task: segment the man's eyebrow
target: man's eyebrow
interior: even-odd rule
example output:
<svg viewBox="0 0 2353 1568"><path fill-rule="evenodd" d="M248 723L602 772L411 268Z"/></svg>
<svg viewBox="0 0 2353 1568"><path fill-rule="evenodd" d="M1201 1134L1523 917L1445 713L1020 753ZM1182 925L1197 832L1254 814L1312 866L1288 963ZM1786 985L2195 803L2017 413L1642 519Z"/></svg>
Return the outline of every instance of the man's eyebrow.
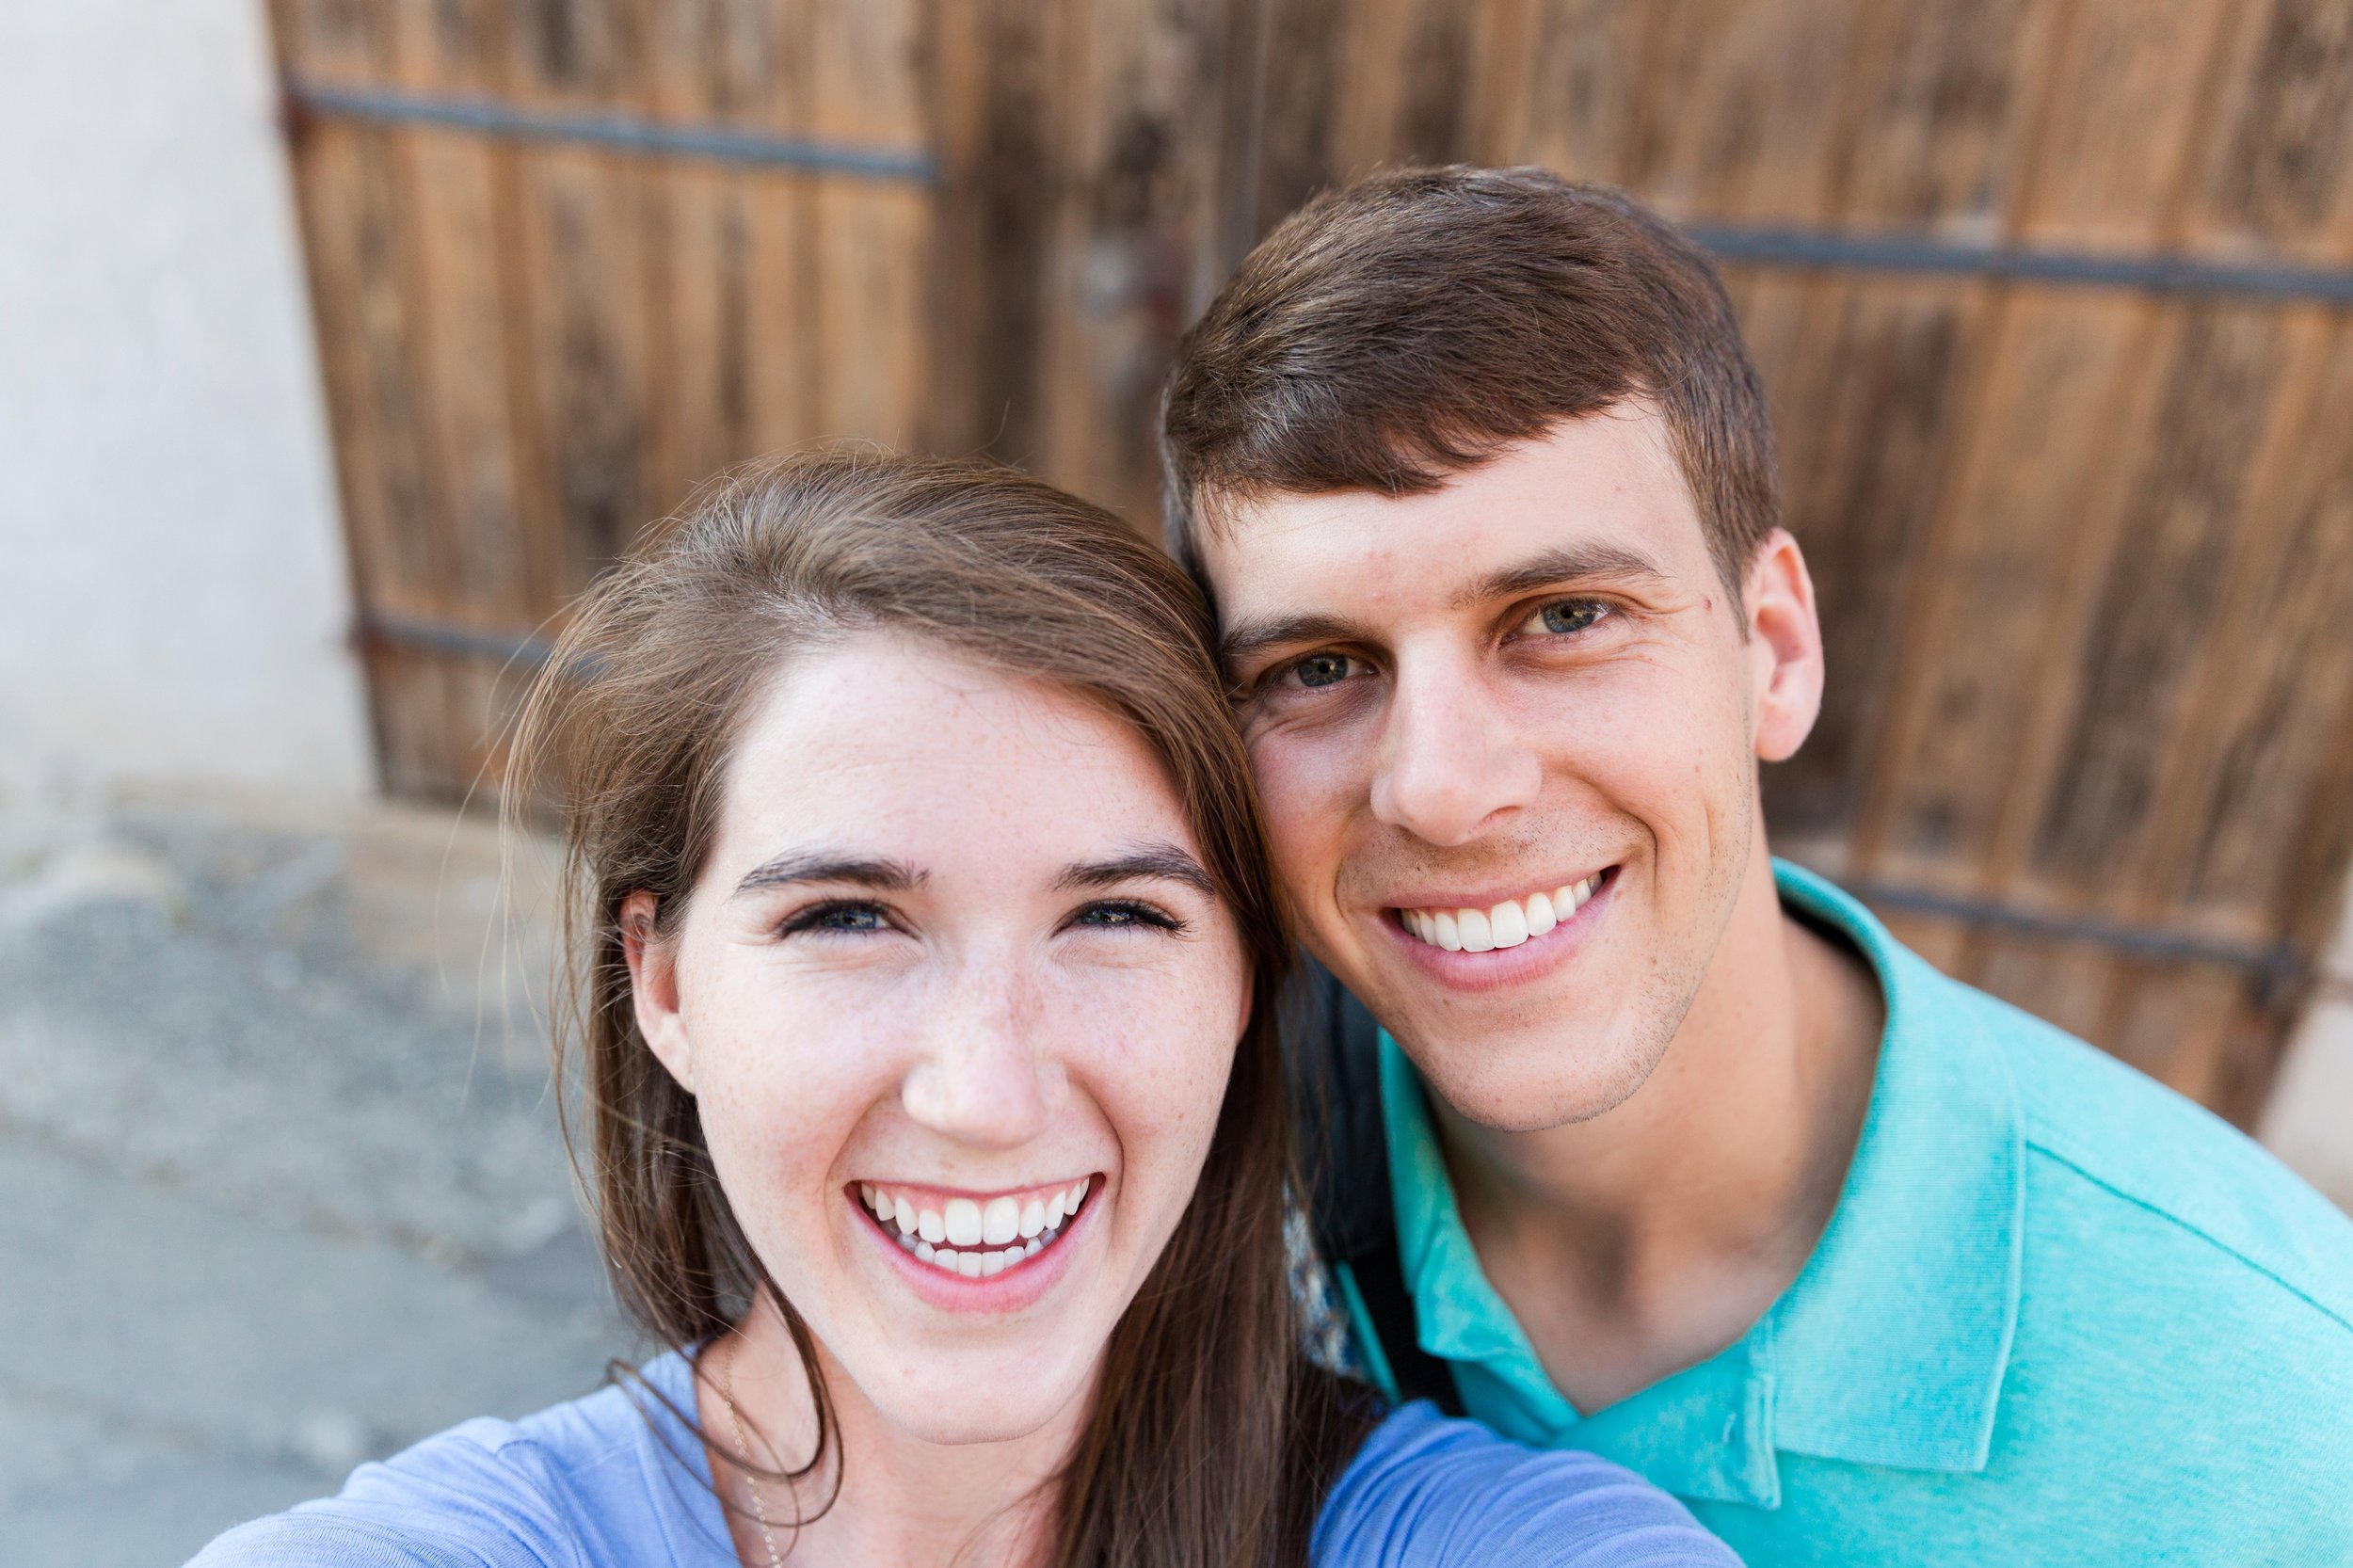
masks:
<svg viewBox="0 0 2353 1568"><path fill-rule="evenodd" d="M1233 670L1270 648L1315 643L1369 642L1370 633L1359 624L1334 616L1311 613L1241 620L1221 635L1218 654L1225 668Z"/></svg>
<svg viewBox="0 0 2353 1568"><path fill-rule="evenodd" d="M1141 878L1162 878L1187 886L1208 898L1217 897L1213 881L1193 856L1174 843L1157 840L1097 861L1075 863L1064 868L1055 883L1057 889L1069 890L1103 888Z"/></svg>
<svg viewBox="0 0 2353 1568"><path fill-rule="evenodd" d="M1453 608L1462 611L1495 600L1513 597L1544 588L1580 583L1667 582L1671 574L1649 555L1626 546L1597 542L1546 550L1515 565L1499 569L1466 585L1454 596Z"/></svg>
<svg viewBox="0 0 2353 1568"><path fill-rule="evenodd" d="M811 883L851 884L882 891L908 891L923 884L928 873L898 860L850 855L820 849L785 851L747 872L735 889L735 897L784 886Z"/></svg>

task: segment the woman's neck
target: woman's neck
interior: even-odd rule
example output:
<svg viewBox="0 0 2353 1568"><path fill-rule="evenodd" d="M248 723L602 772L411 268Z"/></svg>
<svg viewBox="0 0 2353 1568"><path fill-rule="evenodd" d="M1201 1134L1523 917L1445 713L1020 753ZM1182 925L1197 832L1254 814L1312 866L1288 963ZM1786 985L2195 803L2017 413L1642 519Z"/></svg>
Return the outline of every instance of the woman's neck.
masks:
<svg viewBox="0 0 2353 1568"><path fill-rule="evenodd" d="M1083 1397L1044 1430L1010 1441L952 1444L927 1441L885 1418L819 1344L818 1358L835 1417L828 1462L797 1484L762 1479L758 1496L776 1548L796 1568L862 1568L866 1564L968 1565L1013 1568L1047 1560L1053 1534L1054 1480L1078 1439L1087 1401ZM764 1304L733 1333L707 1346L698 1364L698 1412L739 1559L748 1568L771 1568L770 1553L739 1458L737 1420L752 1464L770 1473L801 1468L816 1449L815 1407L799 1354L779 1314ZM794 1529L794 1517L824 1508L822 1515Z"/></svg>

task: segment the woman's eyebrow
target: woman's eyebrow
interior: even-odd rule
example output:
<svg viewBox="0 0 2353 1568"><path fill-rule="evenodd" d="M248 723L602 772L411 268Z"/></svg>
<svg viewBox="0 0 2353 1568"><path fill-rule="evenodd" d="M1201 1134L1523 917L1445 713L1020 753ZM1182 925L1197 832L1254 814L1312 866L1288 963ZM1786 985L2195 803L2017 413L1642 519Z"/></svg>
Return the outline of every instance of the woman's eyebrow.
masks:
<svg viewBox="0 0 2353 1568"><path fill-rule="evenodd" d="M1172 842L1160 841L1146 844L1102 860L1076 863L1066 867L1056 880L1057 888L1066 890L1099 888L1142 878L1162 878L1190 887L1206 898L1216 897L1215 884L1193 856Z"/></svg>
<svg viewBox="0 0 2353 1568"><path fill-rule="evenodd" d="M788 851L776 856L746 872L735 890L735 897L782 886L813 883L848 884L886 891L908 891L923 884L929 873L901 861L842 854L820 849Z"/></svg>

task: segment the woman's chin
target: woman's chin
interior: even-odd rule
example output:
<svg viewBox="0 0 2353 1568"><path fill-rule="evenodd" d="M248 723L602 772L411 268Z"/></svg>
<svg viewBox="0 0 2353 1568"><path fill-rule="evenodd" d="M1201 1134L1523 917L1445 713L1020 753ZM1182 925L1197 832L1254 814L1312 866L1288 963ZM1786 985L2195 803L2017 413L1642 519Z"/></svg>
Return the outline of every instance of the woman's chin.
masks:
<svg viewBox="0 0 2353 1568"><path fill-rule="evenodd" d="M1032 1437L1066 1416L1084 1395L1094 1368L1091 1362L1064 1366L1063 1356L946 1356L928 1366L901 1361L893 1371L874 1382L859 1381L867 1401L887 1423L909 1438L933 1445L954 1446L1014 1442Z"/></svg>

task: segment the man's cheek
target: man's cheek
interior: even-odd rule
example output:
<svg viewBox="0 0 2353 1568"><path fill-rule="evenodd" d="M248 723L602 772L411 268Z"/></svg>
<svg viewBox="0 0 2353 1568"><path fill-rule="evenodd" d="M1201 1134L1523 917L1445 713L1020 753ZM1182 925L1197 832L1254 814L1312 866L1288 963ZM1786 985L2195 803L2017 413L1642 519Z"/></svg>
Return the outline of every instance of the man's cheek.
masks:
<svg viewBox="0 0 2353 1568"><path fill-rule="evenodd" d="M1269 740L1251 748L1251 760L1275 852L1287 876L1304 871L1325 845L1337 840L1352 808L1346 772L1310 747Z"/></svg>

